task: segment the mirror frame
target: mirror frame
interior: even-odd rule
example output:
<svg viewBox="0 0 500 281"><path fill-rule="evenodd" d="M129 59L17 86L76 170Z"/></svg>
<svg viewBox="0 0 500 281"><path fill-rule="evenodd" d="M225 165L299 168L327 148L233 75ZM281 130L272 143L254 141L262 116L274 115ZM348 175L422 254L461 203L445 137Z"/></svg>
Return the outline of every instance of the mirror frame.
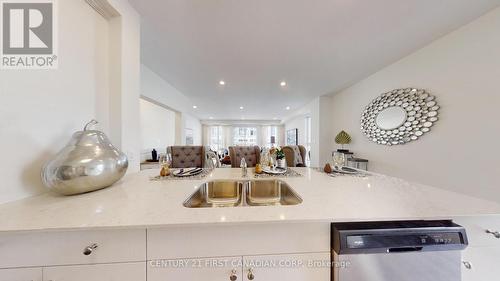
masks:
<svg viewBox="0 0 500 281"><path fill-rule="evenodd" d="M396 89L382 94L371 102L365 109L362 114L361 121L361 131L372 141L378 144L391 146L403 144L417 140L426 133L429 132L434 123L438 121L438 112L440 108L436 101L436 98L423 89L408 88ZM377 126L376 120L379 113L390 107L401 107L406 113L406 119L400 127L390 130L386 130Z"/></svg>

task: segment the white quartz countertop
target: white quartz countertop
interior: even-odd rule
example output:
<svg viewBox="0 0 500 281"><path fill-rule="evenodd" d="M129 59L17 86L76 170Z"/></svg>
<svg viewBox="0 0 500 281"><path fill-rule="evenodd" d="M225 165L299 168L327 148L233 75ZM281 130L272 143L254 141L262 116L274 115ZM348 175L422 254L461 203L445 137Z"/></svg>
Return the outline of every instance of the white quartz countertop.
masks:
<svg viewBox="0 0 500 281"><path fill-rule="evenodd" d="M275 222L324 222L415 219L442 219L468 215L500 214L500 204L432 187L408 182L400 179L375 174L364 178L349 176L332 177L309 168L295 168L303 177L282 178L304 199L302 204L291 206L281 206L208 208L186 209L182 204L202 182L215 179L240 179L240 169L223 168L215 170L203 180L173 180L153 181L149 178L157 174L158 170L150 170L128 175L118 183L109 188L90 193L67 197L48 193L14 202L0 205L0 231L62 230L77 229L153 227L187 225L260 223ZM249 178L254 178L250 172Z"/></svg>

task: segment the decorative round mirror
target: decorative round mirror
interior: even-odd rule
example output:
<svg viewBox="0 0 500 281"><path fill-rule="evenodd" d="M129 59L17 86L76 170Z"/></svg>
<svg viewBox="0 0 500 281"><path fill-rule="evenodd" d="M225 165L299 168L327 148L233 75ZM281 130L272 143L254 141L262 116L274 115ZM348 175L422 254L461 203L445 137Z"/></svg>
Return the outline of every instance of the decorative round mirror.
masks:
<svg viewBox="0 0 500 281"><path fill-rule="evenodd" d="M379 144L388 145L396 145L405 143L416 140L425 133L429 132L434 123L438 120L438 113L439 107L434 97L424 90L411 88L398 89L382 94L374 100L367 106L362 115L361 126L361 130L369 139Z"/></svg>

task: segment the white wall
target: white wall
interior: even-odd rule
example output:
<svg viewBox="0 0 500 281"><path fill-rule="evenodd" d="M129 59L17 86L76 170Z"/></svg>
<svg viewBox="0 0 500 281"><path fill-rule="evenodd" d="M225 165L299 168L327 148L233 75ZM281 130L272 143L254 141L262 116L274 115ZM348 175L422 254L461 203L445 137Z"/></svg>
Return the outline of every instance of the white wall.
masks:
<svg viewBox="0 0 500 281"><path fill-rule="evenodd" d="M322 96L313 100L303 107L291 114L289 118L284 121L285 129L285 139L287 130L297 128L299 131L299 144L304 145L306 142L305 117L307 116L311 117L311 150L310 155L311 161L310 165L313 167L322 167L323 165L331 160L330 144L333 140L331 138L331 109L329 105L331 104L331 97L327 96Z"/></svg>
<svg viewBox="0 0 500 281"><path fill-rule="evenodd" d="M319 103L318 105L319 109L317 114L313 114L313 118L317 118L317 122L313 122L312 128L313 136L318 138L318 144L317 144L319 153L318 157L319 161L319 166L322 167L327 163L332 163L332 151L331 147L334 142L333 129L331 125L334 121L333 116L333 112L331 109L332 98L328 96L324 96L319 98Z"/></svg>
<svg viewBox="0 0 500 281"><path fill-rule="evenodd" d="M500 103L499 83L500 73L500 7L479 19L436 41L424 48L347 89L335 95L330 103L333 117L332 127L334 134L343 129L353 136L353 143L349 147L356 155L370 160L370 169L379 172L427 184L494 200L500 201L500 187L498 177L500 173L500 145L500 125L498 115ZM423 88L435 95L440 106L440 119L430 132L417 141L405 145L389 147L378 145L368 140L360 131L359 119L364 108L374 98L384 92L401 87L414 87Z"/></svg>
<svg viewBox="0 0 500 281"><path fill-rule="evenodd" d="M286 132L291 129L298 129L299 138L298 136L299 145L306 145L306 134L305 117L311 117L311 142L310 161L310 165L314 167L319 167L319 144L318 140L319 136L319 98L316 98L303 107L292 113L284 122L284 141L286 144Z"/></svg>
<svg viewBox="0 0 500 281"><path fill-rule="evenodd" d="M152 149L155 149L159 152L166 152L166 147L175 144L175 130L176 116L175 112L146 100L140 98L140 116L141 138L141 161L149 159Z"/></svg>
<svg viewBox="0 0 500 281"><path fill-rule="evenodd" d="M187 129L192 129L193 131L193 137L194 145L202 145L202 127L201 123L199 119L189 114L185 113L184 115L183 113L184 124L184 128ZM185 132L181 132L184 134L182 140L182 144L185 144Z"/></svg>
<svg viewBox="0 0 500 281"><path fill-rule="evenodd" d="M169 108L179 113L178 121L180 128L175 129L180 133L180 137L176 142L176 144L185 144L185 128L193 129L194 141L194 145L201 145L202 141L202 129L200 120L191 114L192 102L184 95L146 66L141 64L141 95L145 98L153 101Z"/></svg>
<svg viewBox="0 0 500 281"><path fill-rule="evenodd" d="M84 124L93 118L98 118L104 131L109 130L109 118L105 111L107 107L107 58L108 30L106 21L83 1L79 0L58 1L59 9L59 68L55 70L0 70L0 176L2 180L0 187L0 203L18 199L45 191L40 179L40 171L43 164L68 142L73 132L82 129Z"/></svg>
<svg viewBox="0 0 500 281"><path fill-rule="evenodd" d="M110 133L112 137L119 145L119 146L128 157L129 164L128 173L138 172L140 169L140 116L139 109L140 87L140 18L138 14L130 5L127 0L108 0L111 5L116 9L120 16L112 19L110 23L111 34L110 39L111 46L109 54L110 60L110 71L112 76L110 80L111 89L110 94L110 106L111 120Z"/></svg>
<svg viewBox="0 0 500 281"><path fill-rule="evenodd" d="M139 62L139 25L138 16L125 0L110 0L122 16L116 20L116 24L111 24L89 6L85 1L79 0L58 1L59 65L58 70L38 70L34 71L8 70L0 70L0 154L3 158L0 162L0 203L11 201L38 194L46 191L41 182L40 173L42 166L67 144L74 132L82 129L84 124L94 117L100 121L99 128L109 135L116 145L123 148L129 155L131 164L129 170L138 170L138 158L140 147L138 140L138 122L139 66L135 67ZM113 47L118 37L120 50L114 50L120 55L112 66L109 49ZM119 34L115 36L111 31L115 27L120 27ZM111 93L118 93L118 105ZM114 132L116 125L120 126L119 135ZM115 114L122 114L127 116L117 118Z"/></svg>
<svg viewBox="0 0 500 281"><path fill-rule="evenodd" d="M303 145L305 145L306 141L306 127L305 118L310 115L309 114L303 115L296 116L285 122L285 129L284 144L286 144L286 134L288 130L294 129L298 129L298 144Z"/></svg>

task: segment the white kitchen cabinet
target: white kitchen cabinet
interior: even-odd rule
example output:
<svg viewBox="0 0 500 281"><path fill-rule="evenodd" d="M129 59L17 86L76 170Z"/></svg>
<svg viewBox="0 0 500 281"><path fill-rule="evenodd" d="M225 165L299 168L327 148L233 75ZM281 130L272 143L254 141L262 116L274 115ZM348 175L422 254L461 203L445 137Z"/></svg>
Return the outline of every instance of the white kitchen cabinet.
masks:
<svg viewBox="0 0 500 281"><path fill-rule="evenodd" d="M482 247L500 247L500 236L494 232L500 232L500 216L496 215L490 215L488 216L479 216L459 217L455 219L454 218L454 222L464 227L466 231L468 238L469 245L475 247L477 246ZM487 233L488 230L494 233Z"/></svg>
<svg viewBox="0 0 500 281"><path fill-rule="evenodd" d="M63 266L53 267L48 267L43 269L43 281L146 281L146 265L145 261L140 263L105 264L95 265Z"/></svg>
<svg viewBox="0 0 500 281"><path fill-rule="evenodd" d="M462 255L462 259L464 263L462 266L462 281L469 281L496 280L500 279L500 239L493 233L487 233L487 230L496 231L500 231L500 216L496 215L489 215L487 216L477 216L457 217L453 221L465 227L468 238L469 245L464 251Z"/></svg>
<svg viewBox="0 0 500 281"><path fill-rule="evenodd" d="M477 281L500 280L500 247L469 247L463 252L462 259L464 263L462 269L462 281Z"/></svg>
<svg viewBox="0 0 500 281"><path fill-rule="evenodd" d="M242 280L242 257L228 257L226 258L214 258L192 259L158 260L148 261L147 270L148 281L195 281L199 280L210 281L223 281L221 280L237 281Z"/></svg>
<svg viewBox="0 0 500 281"><path fill-rule="evenodd" d="M174 259L200 257L248 256L266 254L324 252L328 252L330 248L330 223L290 223L288 224L250 224L228 225L222 227L218 225L194 226L159 228L148 229L147 234L148 260L161 259Z"/></svg>
<svg viewBox="0 0 500 281"><path fill-rule="evenodd" d="M243 276L245 281L267 281L276 280L299 281L330 281L330 269L329 265L330 259L330 253L326 252L324 253L292 254L282 255L276 255L254 256L243 257Z"/></svg>
<svg viewBox="0 0 500 281"><path fill-rule="evenodd" d="M10 233L0 234L0 268L35 267L67 265L146 261L146 233L145 229L125 229L121 230L101 230L45 232L34 232ZM97 247L90 252L84 253L87 247L95 244Z"/></svg>
<svg viewBox="0 0 500 281"><path fill-rule="evenodd" d="M0 270L0 281L42 281L42 268L21 268L17 269L6 269Z"/></svg>

